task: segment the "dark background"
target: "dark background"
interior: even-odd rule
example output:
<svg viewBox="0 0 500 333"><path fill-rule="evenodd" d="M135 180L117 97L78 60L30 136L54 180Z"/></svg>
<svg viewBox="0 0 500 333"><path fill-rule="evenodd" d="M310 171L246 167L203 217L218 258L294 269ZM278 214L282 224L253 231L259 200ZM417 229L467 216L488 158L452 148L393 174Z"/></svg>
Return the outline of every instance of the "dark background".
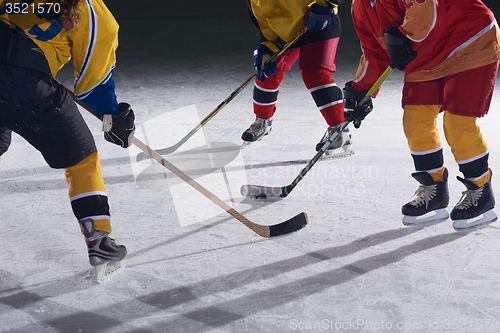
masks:
<svg viewBox="0 0 500 333"><path fill-rule="evenodd" d="M117 54L126 53L137 59L138 64L147 62L158 70L168 70L170 74L185 70L182 65L186 65L195 71L203 66L215 66L216 71L225 70L223 65L230 59L248 63L247 67L251 69L251 54L257 43L256 36L247 14L245 0L222 0L214 1L192 0L188 2L182 2L170 0L151 0L145 1L107 0L106 4L115 16L121 27L120 34L120 48ZM337 55L338 70L347 67L356 66L360 54L359 43L352 26L350 14L350 1L346 0L340 6L340 14L342 25L342 34ZM495 13L496 17L500 17L500 0L488 0L483 2Z"/></svg>

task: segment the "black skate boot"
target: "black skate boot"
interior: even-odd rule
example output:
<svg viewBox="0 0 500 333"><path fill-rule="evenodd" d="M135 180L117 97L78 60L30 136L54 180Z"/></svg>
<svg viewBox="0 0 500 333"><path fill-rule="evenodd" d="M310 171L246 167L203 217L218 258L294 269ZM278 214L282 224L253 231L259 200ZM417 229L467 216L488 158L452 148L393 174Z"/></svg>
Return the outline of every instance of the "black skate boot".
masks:
<svg viewBox="0 0 500 333"><path fill-rule="evenodd" d="M446 167L443 174L443 181L435 182L430 174L426 172L416 172L411 175L421 184L415 193L416 197L413 201L409 202L402 207L402 213L404 216L402 221L404 225L422 225L428 223L442 221L446 220L449 216L446 208L449 202L449 195L447 183L448 175Z"/></svg>
<svg viewBox="0 0 500 333"><path fill-rule="evenodd" d="M259 141L263 139L264 137L268 135L272 128L272 117L268 119L260 118L256 118L256 119L247 130L243 132L242 137L241 137L245 144L247 145L253 142Z"/></svg>
<svg viewBox="0 0 500 333"><path fill-rule="evenodd" d="M97 281L100 282L111 275L125 267L125 259L127 251L124 245L117 245L113 239L109 237L108 233L101 231L95 232L94 221L90 217L79 221L82 230L84 234L86 243L88 248L89 261L91 266L95 267L96 277ZM111 267L107 267L109 263Z"/></svg>
<svg viewBox="0 0 500 333"><path fill-rule="evenodd" d="M495 201L491 185L492 173L491 169L489 169L490 177L489 181L480 187L469 181L459 177L456 178L466 186L467 190L462 193L462 197L457 205L453 209L450 216L453 221L453 227L457 230L469 229L493 222L497 219L497 215L494 213L493 209L495 205Z"/></svg>
<svg viewBox="0 0 500 333"><path fill-rule="evenodd" d="M354 152L351 147L352 143L352 137L347 126L343 131L333 142L330 146L328 150L325 151L325 155L336 158L340 158L349 156L355 153ZM327 130L321 140L316 146L316 151L320 151L324 145L332 136L335 133L339 130L341 125L339 125L328 127Z"/></svg>

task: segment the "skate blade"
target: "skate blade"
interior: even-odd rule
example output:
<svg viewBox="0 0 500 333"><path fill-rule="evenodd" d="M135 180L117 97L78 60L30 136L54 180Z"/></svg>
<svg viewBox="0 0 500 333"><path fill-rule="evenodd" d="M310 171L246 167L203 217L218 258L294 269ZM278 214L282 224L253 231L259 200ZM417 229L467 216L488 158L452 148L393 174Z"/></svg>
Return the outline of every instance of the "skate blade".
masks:
<svg viewBox="0 0 500 333"><path fill-rule="evenodd" d="M490 210L474 218L469 219L453 220L453 228L457 231L470 230L478 228L484 226L497 220L497 216L493 210Z"/></svg>
<svg viewBox="0 0 500 333"><path fill-rule="evenodd" d="M324 159L336 159L348 157L354 155L354 150L349 146L345 146L337 149L325 151Z"/></svg>
<svg viewBox="0 0 500 333"><path fill-rule="evenodd" d="M95 272L96 280L98 283L102 283L108 280L114 276L125 268L125 260L120 260L122 261L112 261L101 265L95 266Z"/></svg>
<svg viewBox="0 0 500 333"><path fill-rule="evenodd" d="M259 139L255 141L243 141L241 148L246 148L250 146L259 145L264 144L267 140L267 134L264 135L264 136Z"/></svg>
<svg viewBox="0 0 500 333"><path fill-rule="evenodd" d="M448 211L444 208L432 211L420 216L411 216L405 215L402 220L402 223L407 226L420 226L434 224L444 221L448 219L449 215Z"/></svg>

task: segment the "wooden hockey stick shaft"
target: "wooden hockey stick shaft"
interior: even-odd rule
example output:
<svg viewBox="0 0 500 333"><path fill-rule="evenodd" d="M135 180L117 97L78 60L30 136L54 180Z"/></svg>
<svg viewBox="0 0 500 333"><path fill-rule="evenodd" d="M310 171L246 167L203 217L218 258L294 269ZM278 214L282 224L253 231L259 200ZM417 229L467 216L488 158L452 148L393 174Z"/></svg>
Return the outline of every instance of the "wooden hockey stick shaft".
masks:
<svg viewBox="0 0 500 333"><path fill-rule="evenodd" d="M307 214L303 212L287 220L276 225L262 225L252 222L246 218L219 198L190 177L160 155L140 140L133 136L132 143L135 145L177 176L183 180L203 195L223 209L232 216L259 235L266 238L283 235L289 233L302 229L307 223ZM96 114L90 107L78 100L73 92L66 88L77 104L95 116Z"/></svg>
<svg viewBox="0 0 500 333"><path fill-rule="evenodd" d="M253 74L242 84L237 88L208 115L194 128L178 142L172 146L156 150L160 154L169 154L174 152L196 133L200 129L211 119L220 111L253 81L257 74ZM307 30L307 26L298 33L289 41L285 44L281 50L273 55L270 59L266 61L265 65L266 65L274 61L280 56L303 35ZM148 158L143 153L139 153L136 158L137 162Z"/></svg>
<svg viewBox="0 0 500 333"><path fill-rule="evenodd" d="M160 155L155 151L150 148L141 141L135 137L134 137L132 141L134 145L135 145L157 161L162 165L187 183L210 200L226 211L228 213L260 236L267 238L271 237L271 231L270 226L260 225L250 221L219 198L183 172Z"/></svg>

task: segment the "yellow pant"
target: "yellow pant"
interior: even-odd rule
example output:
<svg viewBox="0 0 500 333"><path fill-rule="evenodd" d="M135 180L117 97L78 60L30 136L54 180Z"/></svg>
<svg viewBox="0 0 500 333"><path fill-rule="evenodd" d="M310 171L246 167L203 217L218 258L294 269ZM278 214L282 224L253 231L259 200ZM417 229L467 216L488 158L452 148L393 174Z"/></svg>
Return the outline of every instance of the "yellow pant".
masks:
<svg viewBox="0 0 500 333"><path fill-rule="evenodd" d="M440 105L408 105L404 107L403 124L404 130L415 165L416 171L428 171L436 181L442 180L443 166L443 158L441 142L437 126L437 119L440 109ZM444 110L443 123L445 137L459 166L460 170L466 179L474 182L477 186L481 186L489 180L488 167L488 148L476 123L476 117L454 115Z"/></svg>
<svg viewBox="0 0 500 333"><path fill-rule="evenodd" d="M85 218L92 218L95 223L95 231L101 230L111 234L110 216L107 196L101 172L101 168L99 156L97 152L95 152L76 165L66 168L65 169L66 180L70 186L69 195L73 211L78 220Z"/></svg>

